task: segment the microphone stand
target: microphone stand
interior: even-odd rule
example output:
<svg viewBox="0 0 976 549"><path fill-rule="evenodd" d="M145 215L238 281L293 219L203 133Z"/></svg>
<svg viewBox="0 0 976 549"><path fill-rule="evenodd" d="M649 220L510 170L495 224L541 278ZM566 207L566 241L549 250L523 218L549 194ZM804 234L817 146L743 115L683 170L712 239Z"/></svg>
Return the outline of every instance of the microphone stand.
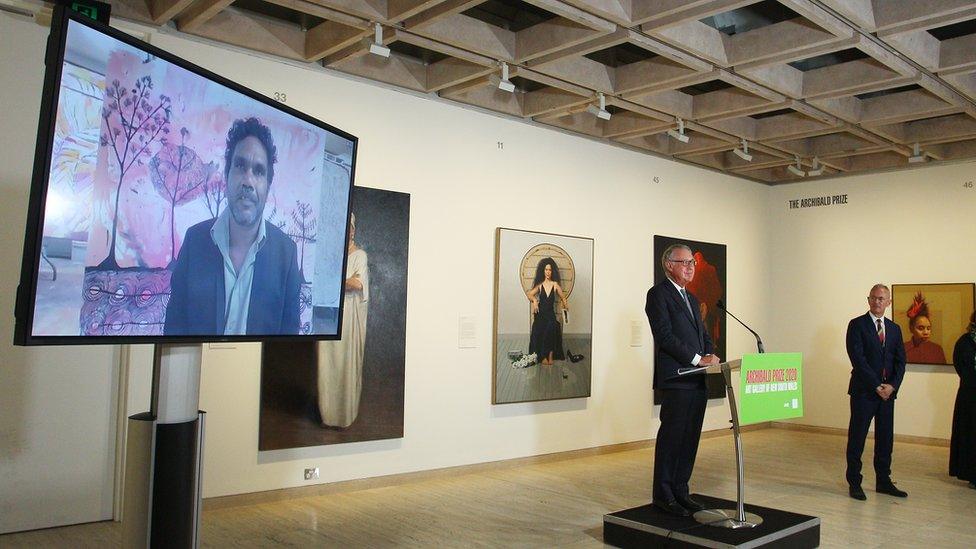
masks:
<svg viewBox="0 0 976 549"><path fill-rule="evenodd" d="M757 342L758 353L762 354L765 353L764 345L758 333L757 333L748 326L725 308L723 301L719 300L717 303L717 307L724 312L730 316L734 319L755 337Z"/></svg>

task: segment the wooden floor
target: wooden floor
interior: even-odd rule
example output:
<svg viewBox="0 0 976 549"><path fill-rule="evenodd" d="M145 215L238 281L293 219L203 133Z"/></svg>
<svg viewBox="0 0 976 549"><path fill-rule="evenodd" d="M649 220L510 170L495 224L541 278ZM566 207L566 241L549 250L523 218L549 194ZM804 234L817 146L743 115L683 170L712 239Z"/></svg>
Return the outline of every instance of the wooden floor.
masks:
<svg viewBox="0 0 976 549"><path fill-rule="evenodd" d="M306 488L241 499L250 502L228 506L226 500L203 513L203 547L602 547L602 514L646 503L650 495L652 448L641 449L516 465L447 472L396 485L311 496ZM873 471L865 473L866 503L849 499L843 477L844 436L773 428L743 433L747 462L747 502L821 517L823 547L976 547L976 491L946 475L948 448L896 442L892 475L899 487L910 492L906 500L875 494ZM50 547L118 547L121 527L119 523L97 523L0 536L0 546L6 549ZM692 491L728 498L735 497L735 478L731 437L703 438ZM870 465L872 448L869 440L865 461Z"/></svg>

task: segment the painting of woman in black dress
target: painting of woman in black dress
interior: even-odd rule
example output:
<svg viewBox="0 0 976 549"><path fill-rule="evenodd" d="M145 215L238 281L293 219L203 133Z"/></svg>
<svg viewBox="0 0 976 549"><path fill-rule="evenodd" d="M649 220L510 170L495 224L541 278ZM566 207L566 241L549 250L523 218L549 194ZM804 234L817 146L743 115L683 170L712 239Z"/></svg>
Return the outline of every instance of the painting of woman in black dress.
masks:
<svg viewBox="0 0 976 549"><path fill-rule="evenodd" d="M590 396L593 275L593 239L587 238L502 228L497 229L492 404L501 404L585 397Z"/></svg>
<svg viewBox="0 0 976 549"><path fill-rule="evenodd" d="M533 322L530 336L529 353L535 353L542 365L552 365L554 360L564 360L562 330L561 323L557 320L556 309L556 303L558 299L567 315L569 308L566 297L560 285L559 269L552 257L547 257L539 261L532 287L526 294L530 302L533 316Z"/></svg>

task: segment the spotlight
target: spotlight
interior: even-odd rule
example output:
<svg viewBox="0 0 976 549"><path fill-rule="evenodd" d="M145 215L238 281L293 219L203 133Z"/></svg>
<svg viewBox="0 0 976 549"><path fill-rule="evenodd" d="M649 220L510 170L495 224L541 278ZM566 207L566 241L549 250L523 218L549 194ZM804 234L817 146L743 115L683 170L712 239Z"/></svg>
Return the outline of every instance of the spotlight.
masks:
<svg viewBox="0 0 976 549"><path fill-rule="evenodd" d="M733 153L743 160L747 162L751 162L753 157L748 151L748 145L746 140L742 138L742 148L734 148Z"/></svg>
<svg viewBox="0 0 976 549"><path fill-rule="evenodd" d="M603 93L598 93L599 108L595 105L591 104L587 106L586 111L603 120L610 120L611 114L606 109L605 97Z"/></svg>
<svg viewBox="0 0 976 549"><path fill-rule="evenodd" d="M798 154L795 157L795 164L790 164L787 168L790 172L799 177L803 177L806 176L806 172L804 172L801 168L800 160Z"/></svg>
<svg viewBox="0 0 976 549"><path fill-rule="evenodd" d="M374 32L374 40L368 45L368 51L372 54L387 58L390 56L391 50L382 44L382 27L380 23L375 23Z"/></svg>
<svg viewBox="0 0 976 549"><path fill-rule="evenodd" d="M921 151L919 143L916 142L913 147L913 155L908 158L909 163L924 163L928 161L928 157Z"/></svg>
<svg viewBox="0 0 976 549"><path fill-rule="evenodd" d="M510 93L514 93L515 89L515 85L509 80L509 68L506 62L501 62L502 75L500 80L498 81L497 86L499 89Z"/></svg>
<svg viewBox="0 0 976 549"><path fill-rule="evenodd" d="M819 176L824 173L825 167L820 163L818 158L814 156L812 163L812 169L807 172L807 176Z"/></svg>
<svg viewBox="0 0 976 549"><path fill-rule="evenodd" d="M668 135L677 140L683 143L688 143L690 139L684 132L684 125L683 121L680 117L676 119L678 126L677 132L675 129L669 129L667 132Z"/></svg>

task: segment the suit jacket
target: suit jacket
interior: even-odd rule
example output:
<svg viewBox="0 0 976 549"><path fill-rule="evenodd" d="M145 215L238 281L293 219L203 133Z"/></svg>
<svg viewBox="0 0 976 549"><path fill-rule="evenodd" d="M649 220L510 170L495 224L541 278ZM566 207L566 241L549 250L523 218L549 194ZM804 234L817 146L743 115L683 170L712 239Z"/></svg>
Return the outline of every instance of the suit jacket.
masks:
<svg viewBox="0 0 976 549"><path fill-rule="evenodd" d="M876 395L876 388L883 383L888 383L896 389L891 398L896 398L905 371L906 357L902 334L898 325L887 318L884 318L885 342L882 346L877 334L877 328L869 312L849 321L846 338L846 346L852 369L848 395ZM887 377L883 379L883 371L887 371Z"/></svg>
<svg viewBox="0 0 976 549"><path fill-rule="evenodd" d="M215 218L196 224L188 229L171 277L171 295L167 308L164 329L164 335L223 335L225 323L225 295L223 258L210 233ZM296 244L278 228L265 221L266 225L266 241L256 254L246 328L247 335L299 334L299 301L300 283Z"/></svg>
<svg viewBox="0 0 976 549"><path fill-rule="evenodd" d="M687 378L669 379L677 375L679 368L690 367L695 354L702 356L713 353L713 343L700 315L699 302L692 293L687 293L691 306L691 312L672 282L668 278L653 286L647 293L645 309L656 345L655 360L654 389L705 389L705 374L695 374Z"/></svg>

